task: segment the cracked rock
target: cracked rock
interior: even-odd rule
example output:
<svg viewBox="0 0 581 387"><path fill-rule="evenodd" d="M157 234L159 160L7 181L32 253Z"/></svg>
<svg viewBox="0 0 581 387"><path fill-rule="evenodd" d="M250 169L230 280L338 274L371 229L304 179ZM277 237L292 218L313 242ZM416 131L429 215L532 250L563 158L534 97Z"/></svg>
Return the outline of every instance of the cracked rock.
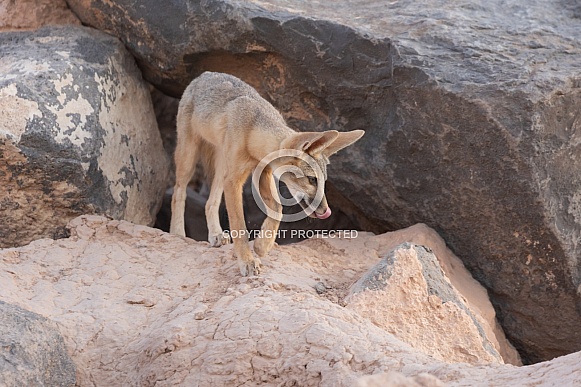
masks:
<svg viewBox="0 0 581 387"><path fill-rule="evenodd" d="M486 323L453 286L443 271L436 256L426 247L405 242L392 250L354 284L346 300L347 307L356 311L405 342L441 360L449 359L456 362L483 363L500 361L501 355L490 340L497 340L494 336L489 338L484 328Z"/></svg>
<svg viewBox="0 0 581 387"><path fill-rule="evenodd" d="M93 215L74 218L69 224L70 237L58 240L42 239L23 247L0 249L0 282L2 286L0 300L21 305L56 322L62 334L66 348L77 367L78 386L157 385L249 385L352 386L363 376L396 372L396 379L447 383L464 385L525 383L536 372L535 382L543 381L545 369L551 375L562 373L565 382L579 382L578 353L566 359L519 368L504 363L512 360L501 347L509 345L496 324L493 310L482 287L474 281L433 230L421 225L396 232L375 236L364 233L353 239L315 239L296 244L276 247L263 259L264 271L257 279L241 278L231 245L216 248L147 227ZM493 344L504 359L492 358L487 366L479 361L480 345L464 346L465 360L476 364L457 363L444 352L439 360L403 342L367 315L351 305L344 307L314 292L313 286L323 278L336 289L344 289L353 282L343 275L347 266L359 279L383 257L404 241L431 247L450 281L478 310L488 335L497 339ZM445 339L450 327L427 328L417 336L439 334ZM451 318L459 311L443 308L440 317ZM413 294L416 288L403 282L402 287ZM414 271L413 262L400 261ZM409 270L401 278L409 278ZM392 272L390 279L400 275Z"/></svg>

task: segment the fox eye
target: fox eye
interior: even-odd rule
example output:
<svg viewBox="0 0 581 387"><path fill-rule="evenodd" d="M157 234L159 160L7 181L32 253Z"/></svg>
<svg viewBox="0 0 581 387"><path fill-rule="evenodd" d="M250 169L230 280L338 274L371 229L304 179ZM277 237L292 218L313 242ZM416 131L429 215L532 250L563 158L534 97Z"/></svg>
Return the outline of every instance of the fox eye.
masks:
<svg viewBox="0 0 581 387"><path fill-rule="evenodd" d="M308 176L308 180L311 185L317 185L317 178L313 176Z"/></svg>

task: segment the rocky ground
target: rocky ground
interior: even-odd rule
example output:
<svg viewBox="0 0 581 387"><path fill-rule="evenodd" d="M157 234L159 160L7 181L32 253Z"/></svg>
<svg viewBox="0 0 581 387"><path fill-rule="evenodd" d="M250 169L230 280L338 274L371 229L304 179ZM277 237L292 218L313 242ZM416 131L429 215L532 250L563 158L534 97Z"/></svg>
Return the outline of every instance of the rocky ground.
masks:
<svg viewBox="0 0 581 387"><path fill-rule="evenodd" d="M208 244L174 236L155 229L95 216L82 216L70 222L71 238L57 240L43 239L23 247L0 250L2 299L50 319L58 325L69 354L76 367L77 385L314 385L329 386L372 385L366 374L380 378L407 378L404 385L467 385L550 385L558 380L561 386L581 382L581 371L576 370L579 354L527 367L505 365L500 353L510 362L519 360L495 323L492 308L482 288L469 275L434 232L422 224L402 231L375 236L365 233L353 239L317 239L290 246L278 246L264 261L264 274L259 277L241 278L230 246L209 249ZM378 287L361 289L371 267L374 274L382 270L398 290ZM419 245L424 253L442 257L443 266L417 254ZM377 299L384 299L382 312L377 314ZM458 288L468 293L470 300L461 295ZM452 292L456 300L446 299Z"/></svg>
<svg viewBox="0 0 581 387"><path fill-rule="evenodd" d="M347 0L328 3L278 0L140 1L118 0L0 1L0 308L0 385L362 385L581 385L578 363L581 348L580 273L581 198L579 116L581 77L581 9L575 1L464 0L459 2ZM175 141L175 114L181 92L194 77L206 70L232 73L254 86L298 130L366 130L365 137L333 158L326 187L333 214L329 220L291 224L285 229L362 230L355 239L313 239L297 244L279 246L264 260L265 270L261 277L240 278L229 246L218 249L147 227L167 228L172 177L171 155ZM207 237L203 210L209 188L199 173L188 191L187 235L202 241ZM255 230L263 219L246 190L245 203L248 227Z"/></svg>

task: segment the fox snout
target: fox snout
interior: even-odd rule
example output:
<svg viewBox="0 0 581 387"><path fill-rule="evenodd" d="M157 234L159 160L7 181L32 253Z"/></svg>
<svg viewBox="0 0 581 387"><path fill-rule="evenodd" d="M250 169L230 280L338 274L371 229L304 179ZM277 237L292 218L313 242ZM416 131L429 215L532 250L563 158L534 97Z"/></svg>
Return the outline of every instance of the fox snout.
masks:
<svg viewBox="0 0 581 387"><path fill-rule="evenodd" d="M332 212L327 202L325 195L324 194L320 203L314 211L311 206L311 208L308 207L312 205L312 200L307 199L306 195L299 203L303 209L307 212L311 218L326 219L331 216Z"/></svg>
<svg viewBox="0 0 581 387"><path fill-rule="evenodd" d="M330 217L332 212L330 208L327 203L326 198L327 197L323 196L323 199L319 205L316 209L316 210L309 214L310 217L315 218L322 219L326 219ZM306 210L308 209L306 208L302 207Z"/></svg>

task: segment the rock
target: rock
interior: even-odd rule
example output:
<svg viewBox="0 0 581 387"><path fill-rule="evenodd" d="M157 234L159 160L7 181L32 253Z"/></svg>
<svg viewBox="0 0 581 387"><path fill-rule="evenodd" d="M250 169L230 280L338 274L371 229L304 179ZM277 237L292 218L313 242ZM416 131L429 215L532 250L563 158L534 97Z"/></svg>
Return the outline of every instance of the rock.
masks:
<svg viewBox="0 0 581 387"><path fill-rule="evenodd" d="M301 130L366 129L366 134L358 143L337 155L329 169L330 185L347 200L343 208L359 214L366 230L382 231L398 229L423 221L438 230L479 281L487 287L506 330L530 363L581 350L579 296L581 243L581 188L579 148L579 124L581 43L573 37L579 35L579 7L570 1L554 2L530 1L525 4L517 0L467 1L459 5L407 0L387 3L381 1L312 3L277 0L233 2L216 0L196 3L144 1L67 0L83 22L117 35L137 58L148 81L177 98L192 78L205 70L229 72L249 82L280 109L292 126Z"/></svg>
<svg viewBox="0 0 581 387"><path fill-rule="evenodd" d="M160 132L164 148L168 156L170 163L168 179L168 188L172 188L175 184L175 164L173 158L177 139L176 128L176 120L179 102L179 99L170 97L157 90L154 86L150 86L151 97L156 117L157 124ZM198 168L194 175L193 180L197 182L203 178L202 168Z"/></svg>
<svg viewBox="0 0 581 387"><path fill-rule="evenodd" d="M451 284L440 266L436 257L428 248L406 242L392 250L354 284L346 301L347 307L370 319L374 323L414 347L432 356L436 359L474 364L483 363L502 362L502 358L492 343L496 338L489 340L483 327L487 323L474 312L460 294Z"/></svg>
<svg viewBox="0 0 581 387"><path fill-rule="evenodd" d="M65 0L3 0L0 4L0 31L21 30L25 30L36 29L48 25L58 25L67 24L80 25L81 23L77 17L71 12L67 5Z"/></svg>
<svg viewBox="0 0 581 387"><path fill-rule="evenodd" d="M355 387L383 387L387 386L392 387L442 387L446 385L435 377L429 374L420 374L413 378L404 376L403 374L395 372L387 372L389 373L365 376L360 378L356 382Z"/></svg>
<svg viewBox="0 0 581 387"><path fill-rule="evenodd" d="M351 284L359 278L387 252L386 247L407 235L419 240L432 238L421 226L398 233L380 235L360 234L355 238L321 238L277 247L263 260L264 270L260 277L242 278L230 245L217 248L142 226L92 215L75 218L69 225L71 237L57 240L42 239L23 247L0 250L0 281L3 285L0 300L21 305L58 323L71 356L77 366L77 385L134 385L147 386L162 382L167 385L251 385L352 386L361 376L397 371L407 378L468 384L493 383L498 376L525 383L526 366L520 374L518 368L496 362L475 367L464 364L448 364L411 347L351 308L346 308L331 299L342 300ZM328 291L320 296L314 288L321 281ZM579 364L567 371L571 381ZM465 348L469 353L477 348Z"/></svg>
<svg viewBox="0 0 581 387"><path fill-rule="evenodd" d="M41 316L16 306L0 301L0 385L8 387L17 386L76 386L75 366L66 351L63 339L56 324Z"/></svg>
<svg viewBox="0 0 581 387"><path fill-rule="evenodd" d="M516 365L522 365L520 355L506 338L503 330L498 324L495 311L490 302L487 291L472 277L462 262L447 246L444 240L432 229L424 224L418 224L408 228L379 235L374 238L374 248L386 254L392 252L405 243L409 243L419 246L423 246L437 258L437 263L445 275L445 279L440 278L442 286L449 282L454 290L461 295L462 302L469 310L473 311L487 339L502 357L505 363ZM450 333L446 331L436 331L445 335ZM359 313L370 313L361 309ZM378 267L376 262L374 267ZM365 277L361 277L360 281Z"/></svg>
<svg viewBox="0 0 581 387"><path fill-rule="evenodd" d="M317 293L319 294L323 294L327 292L327 286L322 282L317 282L314 287Z"/></svg>
<svg viewBox="0 0 581 387"><path fill-rule="evenodd" d="M165 187L168 164L156 125L149 93L133 60L118 40L103 33L83 27L51 27L32 32L10 32L0 34L0 107L0 219L0 247L22 245L41 237L58 237L69 220L83 213L99 213L141 224L153 225Z"/></svg>

